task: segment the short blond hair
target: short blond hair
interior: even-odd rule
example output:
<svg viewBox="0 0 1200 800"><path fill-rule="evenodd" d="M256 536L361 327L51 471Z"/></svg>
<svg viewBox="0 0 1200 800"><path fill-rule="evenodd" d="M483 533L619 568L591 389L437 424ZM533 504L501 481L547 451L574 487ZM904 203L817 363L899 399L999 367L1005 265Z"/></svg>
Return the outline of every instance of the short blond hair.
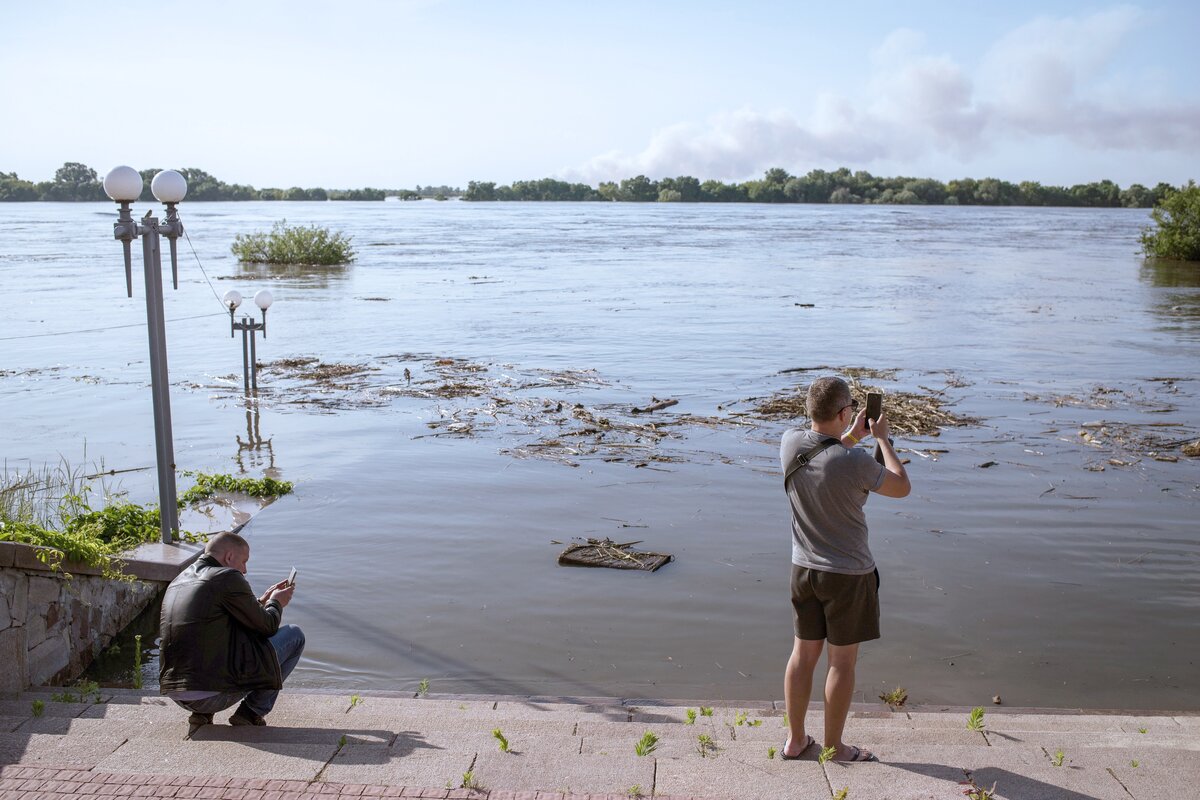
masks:
<svg viewBox="0 0 1200 800"><path fill-rule="evenodd" d="M852 399L849 385L840 378L828 376L815 379L808 389L806 399L806 405L809 417L816 422L822 423L834 421L841 409L850 403Z"/></svg>

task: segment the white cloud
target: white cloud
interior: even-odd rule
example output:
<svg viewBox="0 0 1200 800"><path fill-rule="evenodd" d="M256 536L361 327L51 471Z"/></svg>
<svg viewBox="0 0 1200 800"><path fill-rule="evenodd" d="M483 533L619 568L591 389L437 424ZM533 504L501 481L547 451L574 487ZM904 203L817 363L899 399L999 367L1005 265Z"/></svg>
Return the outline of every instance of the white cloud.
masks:
<svg viewBox="0 0 1200 800"><path fill-rule="evenodd" d="M1083 17L1038 18L999 37L982 58L975 80L948 55L930 54L923 34L906 28L891 32L872 55L873 72L860 101L829 93L821 95L805 117L783 112L765 113L749 109L715 115L702 124L682 123L655 132L641 153L605 153L564 174L574 179L607 180L643 174L653 177L687 174L705 178L744 179L776 165L801 170L807 165L845 164L856 168L926 162L931 158L967 162L998 147L1054 137L1081 149L1097 151L1190 151L1200 147L1200 105L1167 102L1153 92L1133 93L1109 74L1125 40L1145 19L1138 8L1122 6Z"/></svg>

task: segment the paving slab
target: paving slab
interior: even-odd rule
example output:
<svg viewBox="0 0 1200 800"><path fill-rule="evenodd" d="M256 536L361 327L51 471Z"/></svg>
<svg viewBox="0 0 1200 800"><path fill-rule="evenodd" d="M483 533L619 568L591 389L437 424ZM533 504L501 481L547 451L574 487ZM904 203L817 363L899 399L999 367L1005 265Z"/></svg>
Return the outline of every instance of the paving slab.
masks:
<svg viewBox="0 0 1200 800"><path fill-rule="evenodd" d="M396 734L389 730L380 730L297 725L277 725L272 723L264 727L222 725L218 724L201 726L191 733L190 740L200 742L218 741L235 742L253 745L259 743L277 742L303 744L338 745L344 736L347 742L389 744ZM178 727L185 735L189 730L187 724Z"/></svg>
<svg viewBox="0 0 1200 800"><path fill-rule="evenodd" d="M0 734L0 764L50 764L64 766L71 765L94 766L108 757L126 743L126 738L119 736L103 736L67 737L48 734L24 734L17 733Z"/></svg>
<svg viewBox="0 0 1200 800"><path fill-rule="evenodd" d="M0 733L5 733L15 731L34 719L29 716L10 716L0 715Z"/></svg>
<svg viewBox="0 0 1200 800"><path fill-rule="evenodd" d="M165 699L160 702L130 703L106 703L87 706L78 716L85 718L96 718L122 720L178 721L185 720L190 712Z"/></svg>
<svg viewBox="0 0 1200 800"><path fill-rule="evenodd" d="M815 761L745 760L733 755L719 755L714 758L661 758L656 760L655 795L689 796L727 800L779 800L783 798L829 798L830 790L823 768Z"/></svg>
<svg viewBox="0 0 1200 800"><path fill-rule="evenodd" d="M599 756L591 754L574 755L553 759L513 756L507 754L487 752L479 754L472 771L484 788L500 788L517 791L540 791L583 794L615 794L626 796L631 787L639 785L647 796L655 784L655 760L649 757L625 756Z"/></svg>
<svg viewBox="0 0 1200 800"><path fill-rule="evenodd" d="M886 761L875 763L840 764L832 762L827 763L824 768L829 785L835 793L846 787L850 798L886 798L890 800L927 800L931 798L952 798L962 796L962 782L966 780L966 773L946 757L947 748L931 747L920 751L898 748L887 755Z"/></svg>
<svg viewBox="0 0 1200 800"><path fill-rule="evenodd" d="M329 782L415 787L444 788L460 787L464 774L472 769L477 753L441 750L396 748L369 744L348 746L341 749L321 773L321 780Z"/></svg>
<svg viewBox="0 0 1200 800"><path fill-rule="evenodd" d="M1129 794L1118 780L1105 770L1067 767L1026 766L1016 771L997 766L987 766L972 771L969 776L982 788L996 787L995 796L998 800L1028 800L1033 797L1039 800L1129 800Z"/></svg>
<svg viewBox="0 0 1200 800"><path fill-rule="evenodd" d="M177 724L162 721L114 720L91 718L43 717L29 720L19 729L19 733L43 734L78 737L102 736L131 739L136 738L184 738L189 728L182 718Z"/></svg>
<svg viewBox="0 0 1200 800"><path fill-rule="evenodd" d="M31 695L27 693L18 699L0 701L0 716L6 716L30 718L34 717L33 701L39 699L42 703L42 709L41 716L70 717L78 716L92 705L88 703L66 703L49 700L47 695Z"/></svg>
<svg viewBox="0 0 1200 800"><path fill-rule="evenodd" d="M1132 748L1165 747L1177 749L1200 750L1200 738L1185 732L1152 734L1126 733L1120 730L1104 732L1083 731L1035 732L1012 732L988 731L987 740L993 747L1000 748L1013 745L1024 746L1033 745L1045 747L1052 752L1058 749L1099 748Z"/></svg>
<svg viewBox="0 0 1200 800"><path fill-rule="evenodd" d="M1109 731L1122 728L1122 724L1137 727L1146 724L1141 717L1101 715L1046 715L1024 714L985 715L986 729L1008 732L1100 731Z"/></svg>
<svg viewBox="0 0 1200 800"><path fill-rule="evenodd" d="M1137 800L1177 800L1187 796L1180 787L1186 787L1195 794L1200 782L1200 764L1194 757L1182 762L1170 757L1157 757L1153 755L1143 758L1129 758L1126 752L1124 761L1113 758L1114 765L1108 768L1115 779ZM1133 766L1135 760L1138 766Z"/></svg>
<svg viewBox="0 0 1200 800"><path fill-rule="evenodd" d="M169 774L187 776L218 776L248 778L268 776L272 778L314 780L338 749L336 744L300 744L275 742L183 741L131 740L95 765L98 771L149 774Z"/></svg>

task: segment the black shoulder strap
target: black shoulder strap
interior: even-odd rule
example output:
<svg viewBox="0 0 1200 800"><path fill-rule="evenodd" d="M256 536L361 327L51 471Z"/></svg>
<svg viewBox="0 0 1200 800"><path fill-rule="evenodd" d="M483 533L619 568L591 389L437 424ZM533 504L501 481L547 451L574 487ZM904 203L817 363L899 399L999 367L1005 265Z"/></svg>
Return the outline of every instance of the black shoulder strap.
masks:
<svg viewBox="0 0 1200 800"><path fill-rule="evenodd" d="M792 475L799 469L805 466L809 463L819 454L831 446L840 443L838 439L827 437L811 449L806 452L798 454L793 460L785 472L784 480L785 488Z"/></svg>

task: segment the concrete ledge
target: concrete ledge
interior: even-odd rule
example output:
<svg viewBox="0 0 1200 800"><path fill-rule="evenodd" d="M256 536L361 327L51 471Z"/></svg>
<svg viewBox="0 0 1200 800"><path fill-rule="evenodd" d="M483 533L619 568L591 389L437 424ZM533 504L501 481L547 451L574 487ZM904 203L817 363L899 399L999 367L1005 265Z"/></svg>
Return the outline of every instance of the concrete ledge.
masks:
<svg viewBox="0 0 1200 800"><path fill-rule="evenodd" d="M161 583L168 583L203 552L203 545L182 543L169 545L158 543L146 543L119 558L110 558L111 562L123 564L120 571L139 580ZM99 567L75 561L64 561L56 568L39 559L38 554L45 551L56 552L51 549L13 542L0 542L0 568L9 568L34 572L65 572L73 574L100 576L105 572Z"/></svg>

